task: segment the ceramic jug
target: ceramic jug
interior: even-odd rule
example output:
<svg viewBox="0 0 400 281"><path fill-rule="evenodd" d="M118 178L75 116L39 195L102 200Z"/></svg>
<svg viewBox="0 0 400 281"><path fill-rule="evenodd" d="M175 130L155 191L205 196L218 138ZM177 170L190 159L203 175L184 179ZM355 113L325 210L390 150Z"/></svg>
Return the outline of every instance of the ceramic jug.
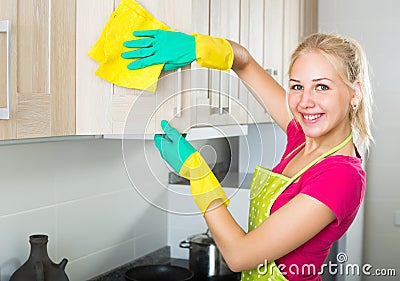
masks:
<svg viewBox="0 0 400 281"><path fill-rule="evenodd" d="M19 268L14 272L9 281L70 281L64 271L68 260L64 259L58 264L53 263L50 259L48 255L47 249L48 235L39 234L35 235L32 235L28 238L31 245L30 255L27 261Z"/></svg>

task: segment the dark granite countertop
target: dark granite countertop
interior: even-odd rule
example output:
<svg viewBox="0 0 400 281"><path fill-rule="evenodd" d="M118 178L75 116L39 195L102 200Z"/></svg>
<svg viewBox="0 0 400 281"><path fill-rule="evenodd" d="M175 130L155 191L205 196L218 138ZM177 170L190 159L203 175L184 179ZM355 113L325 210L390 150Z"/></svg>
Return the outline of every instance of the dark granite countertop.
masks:
<svg viewBox="0 0 400 281"><path fill-rule="evenodd" d="M89 281L126 281L124 277L125 272L129 269L136 266L154 264L171 264L170 252L170 248L171 247L167 246L160 249L149 254L134 260L116 268L95 277L88 280Z"/></svg>
<svg viewBox="0 0 400 281"><path fill-rule="evenodd" d="M185 268L189 268L189 261L185 259L178 259L170 257L170 248L171 247L167 246L162 248L143 257L139 258L121 266L100 275L88 280L89 281L126 281L124 277L125 272L129 269L136 266L145 265L157 264L168 265L180 266ZM240 272L231 276L228 276L222 279L206 278L206 280L213 281L213 280L238 281L240 280ZM194 277L193 280L204 280L204 278L199 279Z"/></svg>

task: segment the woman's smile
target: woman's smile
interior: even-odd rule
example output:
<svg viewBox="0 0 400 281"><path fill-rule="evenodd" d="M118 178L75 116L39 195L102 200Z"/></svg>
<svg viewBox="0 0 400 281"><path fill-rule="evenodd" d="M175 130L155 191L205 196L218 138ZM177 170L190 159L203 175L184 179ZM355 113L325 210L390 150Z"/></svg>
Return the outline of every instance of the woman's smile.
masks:
<svg viewBox="0 0 400 281"><path fill-rule="evenodd" d="M318 122L323 115L323 113L315 114L311 114L301 113L301 115L303 118L303 122L311 124Z"/></svg>

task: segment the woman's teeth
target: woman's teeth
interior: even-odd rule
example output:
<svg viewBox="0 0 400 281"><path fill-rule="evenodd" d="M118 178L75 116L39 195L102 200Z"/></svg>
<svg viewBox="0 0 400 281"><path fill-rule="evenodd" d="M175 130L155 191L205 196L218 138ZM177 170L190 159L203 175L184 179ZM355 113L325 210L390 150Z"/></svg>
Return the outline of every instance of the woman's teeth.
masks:
<svg viewBox="0 0 400 281"><path fill-rule="evenodd" d="M322 114L317 114L313 115L303 115L305 119L311 121L316 119L322 116L320 115Z"/></svg>

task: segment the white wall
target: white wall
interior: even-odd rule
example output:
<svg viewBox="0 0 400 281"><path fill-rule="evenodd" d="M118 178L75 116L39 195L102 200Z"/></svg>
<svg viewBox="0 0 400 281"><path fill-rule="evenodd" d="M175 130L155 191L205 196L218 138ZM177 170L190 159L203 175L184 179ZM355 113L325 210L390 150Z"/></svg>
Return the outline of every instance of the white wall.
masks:
<svg viewBox="0 0 400 281"><path fill-rule="evenodd" d="M400 167L399 162L400 125L398 115L400 100L400 91L397 84L399 77L400 54L399 50L400 42L400 18L398 13L400 9L400 2L396 0L350 0L319 0L319 30L325 32L336 32L357 39L365 49L373 71L372 81L375 94L374 127L373 132L376 143L371 149L370 157L367 163L367 191L365 201L365 215L363 263L368 263L377 268L397 268L397 275L400 274L399 262L400 258L400 227L395 227L393 223L393 211L400 210L400 191L397 176ZM363 276L361 280L376 280L376 276Z"/></svg>
<svg viewBox="0 0 400 281"><path fill-rule="evenodd" d="M167 245L167 221L165 212L147 203L132 186L125 170L122 154L121 141L113 140L70 140L64 141L0 146L0 281L7 281L12 273L27 259L29 252L28 236L34 233L49 234L48 248L51 259L57 263L64 257L68 258L67 271L70 280L85 280L131 260ZM151 200L162 205L166 202L164 191L153 187L160 186L155 177L148 176L143 164L142 147L138 141L129 141L129 153L125 153L126 160L135 165L136 172L145 176L148 180L140 178L136 181L143 189L153 190ZM154 169L161 175L160 181L167 182L167 172L159 160L160 165ZM149 158L160 159L157 150L149 148L147 151Z"/></svg>
<svg viewBox="0 0 400 281"><path fill-rule="evenodd" d="M256 165L259 165L268 168L273 168L279 163L287 144L287 137L283 130L275 123L262 124L252 125L248 125L248 135L239 137L239 171L242 173L253 173Z"/></svg>

